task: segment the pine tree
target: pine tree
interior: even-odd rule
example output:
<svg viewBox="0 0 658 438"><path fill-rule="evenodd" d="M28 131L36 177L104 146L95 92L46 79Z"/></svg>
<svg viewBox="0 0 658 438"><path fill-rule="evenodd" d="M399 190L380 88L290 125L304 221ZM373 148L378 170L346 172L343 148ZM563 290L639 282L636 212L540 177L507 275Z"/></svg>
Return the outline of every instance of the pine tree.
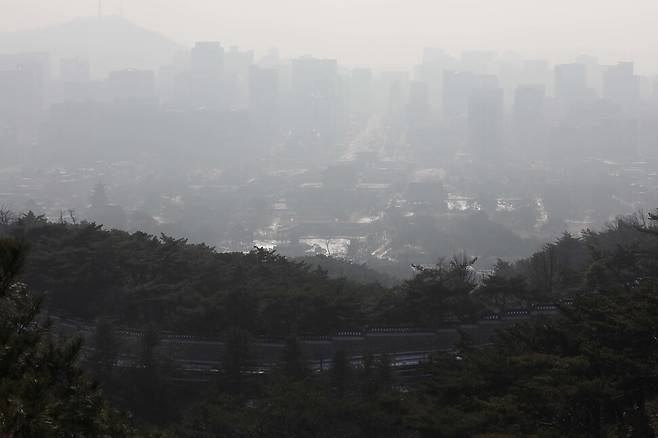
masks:
<svg viewBox="0 0 658 438"><path fill-rule="evenodd" d="M53 436L64 437L105 436L134 436L134 432L104 403L99 385L89 379L78 365L81 344L79 340L61 344L55 341L50 332L50 326L39 318L41 301L33 297L26 286L18 281L18 275L23 265L26 250L25 246L13 240L0 238L0 436L21 437Z"/></svg>

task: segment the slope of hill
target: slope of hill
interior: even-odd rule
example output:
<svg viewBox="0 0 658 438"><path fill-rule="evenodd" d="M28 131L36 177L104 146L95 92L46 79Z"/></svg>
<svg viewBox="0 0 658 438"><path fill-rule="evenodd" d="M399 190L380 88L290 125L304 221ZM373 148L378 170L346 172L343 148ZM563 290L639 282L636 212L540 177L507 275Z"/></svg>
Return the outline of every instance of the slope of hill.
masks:
<svg viewBox="0 0 658 438"><path fill-rule="evenodd" d="M47 303L58 312L87 320L107 315L123 324L134 326L156 325L164 329L192 333L215 333L235 326L260 334L285 335L294 329L302 333L329 333L341 327L358 327L365 324L364 315L375 314L369 307L386 295L386 290L378 285L362 285L343 279L330 279L323 271L264 250L256 250L249 253L218 253L208 246L190 244L184 239L175 239L165 236L157 237L138 232L133 234L117 231L106 231L94 224L69 225L61 223L48 223L41 217L27 215L10 228L9 235L29 243L29 255L26 263L24 280L37 290L47 294Z"/></svg>
<svg viewBox="0 0 658 438"><path fill-rule="evenodd" d="M53 71L57 71L58 59L65 57L84 57L90 60L93 76L102 78L108 71L127 68L152 69L160 65L171 62L173 55L182 47L166 37L143 28L121 17L115 16L100 17L82 17L63 24L35 29L0 33L0 53L39 52L50 52Z"/></svg>

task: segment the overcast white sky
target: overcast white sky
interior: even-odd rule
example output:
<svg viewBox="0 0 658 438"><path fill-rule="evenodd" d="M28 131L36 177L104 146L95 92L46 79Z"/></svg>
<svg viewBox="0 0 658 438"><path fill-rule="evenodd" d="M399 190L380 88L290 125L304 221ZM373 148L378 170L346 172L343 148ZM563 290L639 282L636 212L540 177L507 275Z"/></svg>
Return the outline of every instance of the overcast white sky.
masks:
<svg viewBox="0 0 658 438"><path fill-rule="evenodd" d="M456 54L462 48L512 50L527 56L545 56L556 61L564 61L580 53L589 53L600 56L604 62L635 59L641 71L658 73L658 0L325 0L122 0L103 0L104 13L117 15L123 2L124 16L139 24L168 36L184 44L189 44L196 40L220 40L226 45L236 45L262 52L271 46L278 46L284 55L310 54L338 58L341 63L353 65L408 66L417 62L424 46L441 47ZM22 29L63 22L75 17L96 14L98 0L0 0L0 30Z"/></svg>

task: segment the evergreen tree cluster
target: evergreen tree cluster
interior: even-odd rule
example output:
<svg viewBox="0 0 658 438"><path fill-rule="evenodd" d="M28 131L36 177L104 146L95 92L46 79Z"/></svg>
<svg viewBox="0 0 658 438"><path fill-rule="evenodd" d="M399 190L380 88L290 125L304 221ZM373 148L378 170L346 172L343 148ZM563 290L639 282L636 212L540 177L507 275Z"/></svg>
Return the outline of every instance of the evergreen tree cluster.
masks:
<svg viewBox="0 0 658 438"><path fill-rule="evenodd" d="M205 437L529 437L622 437L654 437L658 407L658 231L654 215L621 219L602 232L585 231L580 238L566 235L524 260L498 263L492 274L482 277L474 270L474 259L462 256L427 267L418 266L415 277L393 288L328 278L326 274L259 248L247 254L219 254L209 247L167 237L105 231L93 224L52 224L32 214L2 224L0 244L0 433L7 436L147 436L146 424L158 426L158 436ZM322 370L310 369L297 333L325 333L338 328L379 323L440 327L451 321L470 321L484 313L542 302L562 302L559 315L522 321L499 332L491 344L478 345L465 338L452 351L436 354L405 378L387 355L351 357L340 349ZM222 369L203 390L192 391L158 347L161 328L222 333L227 351ZM42 292L54 310L97 319L93 353L81 358L79 341L56 339L40 312L42 299L30 293L25 285ZM287 335L285 352L272 373L253 374L250 344L257 334ZM145 328L140 355L131 363L120 363L115 325L119 323L140 325ZM111 407L110 403L133 414L133 420Z"/></svg>
<svg viewBox="0 0 658 438"><path fill-rule="evenodd" d="M60 341L53 336L47 322L39 318L41 300L30 294L26 285L17 280L23 267L25 255L25 247L14 240L0 238L0 437L91 437L146 436L134 429L128 420L108 405L103 398L101 387L90 378L80 365L81 342L77 340Z"/></svg>

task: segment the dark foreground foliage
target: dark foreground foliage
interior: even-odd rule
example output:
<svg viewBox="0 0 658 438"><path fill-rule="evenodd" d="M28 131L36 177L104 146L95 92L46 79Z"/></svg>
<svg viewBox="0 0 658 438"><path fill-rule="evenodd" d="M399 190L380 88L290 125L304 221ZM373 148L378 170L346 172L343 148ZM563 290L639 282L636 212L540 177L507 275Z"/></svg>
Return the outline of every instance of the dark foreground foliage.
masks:
<svg viewBox="0 0 658 438"><path fill-rule="evenodd" d="M100 386L92 381L79 365L81 345L79 341L61 341L54 339L47 324L39 320L40 300L35 298L29 293L26 285L15 281L22 268L25 254L25 248L15 241L0 238L0 437L41 437L140 436L123 416L107 405L103 398Z"/></svg>
<svg viewBox="0 0 658 438"><path fill-rule="evenodd" d="M255 249L249 253L219 253L205 245L188 244L185 239L176 239L164 235L157 237L138 232L133 234L119 231L106 231L94 224L79 224L49 223L42 218L29 214L16 221L5 233L29 243L30 253L25 272L26 279L34 289L47 292L49 306L77 317L93 319L103 314L125 325L137 327L157 326L164 329L190 333L220 333L230 328L241 328L254 333L285 336L292 331L324 334L341 327L358 326L364 322L364 314L372 313L368 307L375 297L385 296L385 289L375 284L361 285L341 279L330 279L324 271L291 261L270 251Z"/></svg>
<svg viewBox="0 0 658 438"><path fill-rule="evenodd" d="M566 235L557 242L549 244L530 258L512 264L500 261L493 275L480 284L472 266L476 259L460 256L440 261L433 267L416 266L416 276L399 285L388 287L368 280L374 278L366 267L327 261L333 272L332 277L313 260L313 265L289 260L273 252L258 248L248 253L219 253L210 247L163 235L158 237L139 232L106 231L96 224L52 223L30 213L6 225L0 226L0 233L28 243L30 247L24 278L35 289L48 294L47 305L59 313L89 320L104 317L126 326L145 328L151 326L178 332L218 335L232 328L244 329L252 334L283 337L292 334L329 334L339 329L373 326L407 326L440 327L447 321L475 320L488 311L499 311L539 302L554 302L566 296L572 296L583 289L593 253L587 247L597 244L598 235L591 233L581 240ZM365 279L360 283L336 277L336 270L348 268L352 271L349 277Z"/></svg>
<svg viewBox="0 0 658 438"><path fill-rule="evenodd" d="M163 436L200 437L555 437L654 437L658 392L658 237L652 221L624 220L599 233L587 232L580 239L568 235L529 258L512 264L500 262L492 275L482 280L475 278L470 258L459 257L431 268L419 267L416 277L393 289L329 279L325 274L259 249L249 254L216 254L212 249L165 237L104 231L93 225L50 224L29 215L2 231L31 244L24 279L48 293L48 299L75 314L102 317L96 327L95 350L83 361L116 405L134 415L130 422L104 401L100 389L80 367L80 344L56 340L39 316L39 303L17 279L25 257L24 245L8 239L0 241L0 431L11 436L141 436L136 427L151 423ZM490 345L475 345L466 338L454 351L438 354L410 376L402 377L386 355L366 355L357 362L340 350L322 373L308 369L296 333L327 330L375 321L406 323L438 327L450 320L471 320L484 311L496 311L543 300L554 302L566 297L560 316L526 321L502 331ZM158 325L223 333L230 358L211 382L192 390L158 348ZM262 376L249 373L250 337L260 333L288 335L286 350L275 370ZM133 366L118 367L115 321L125 310L124 322L139 322L148 330Z"/></svg>

